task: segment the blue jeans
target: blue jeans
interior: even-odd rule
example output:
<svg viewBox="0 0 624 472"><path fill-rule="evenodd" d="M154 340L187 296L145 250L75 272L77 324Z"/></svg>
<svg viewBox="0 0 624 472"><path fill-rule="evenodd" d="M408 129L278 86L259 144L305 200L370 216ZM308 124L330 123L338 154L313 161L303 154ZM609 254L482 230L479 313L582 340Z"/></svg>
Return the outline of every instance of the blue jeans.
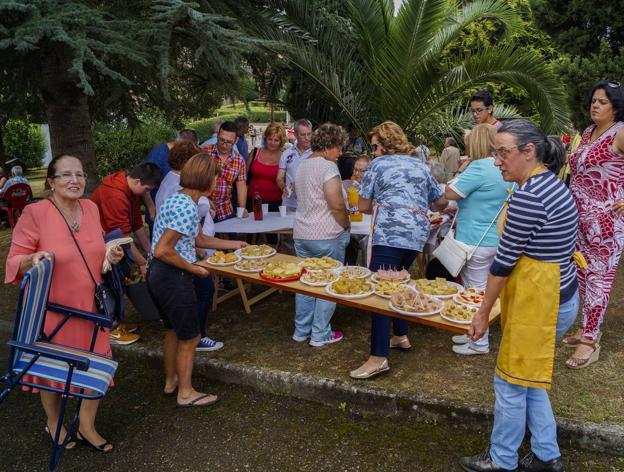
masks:
<svg viewBox="0 0 624 472"><path fill-rule="evenodd" d="M210 309L212 303L214 292L214 285L212 276L204 277L200 277L194 276L194 286L197 299L197 314L199 322L200 334L202 338L207 336L205 328L209 309Z"/></svg>
<svg viewBox="0 0 624 472"><path fill-rule="evenodd" d="M389 353L390 325L393 324L393 331L396 336L403 336L408 334L408 321L402 319L394 318L384 315L372 314L371 339L371 355L383 357L388 357ZM381 268L401 270L402 269L409 269L419 252L415 250L404 249L380 245L373 245L372 250L370 268L373 272Z"/></svg>
<svg viewBox="0 0 624 472"><path fill-rule="evenodd" d="M296 303L295 326L294 336L304 337L310 336L312 341L321 342L329 340L332 335L330 321L336 307L335 303L308 296L297 294L295 299ZM349 241L350 235L347 231L336 239L326 240L308 240L298 239L294 240L296 255L303 258L328 256L340 261L344 260L345 249Z"/></svg>
<svg viewBox="0 0 624 472"><path fill-rule="evenodd" d="M527 425L531 433L531 448L534 454L542 461L549 461L559 457L560 453L557 441L557 432L556 421L552 410L547 391L539 388L530 388L512 384L495 375L494 380L494 388L496 397L494 413L494 423L491 438L491 447L490 452L492 460L500 467L513 470L518 466L518 451L525 434L525 429ZM556 339L560 339L573 323L577 315L579 306L579 297L578 290L572 298L560 305L556 328Z"/></svg>

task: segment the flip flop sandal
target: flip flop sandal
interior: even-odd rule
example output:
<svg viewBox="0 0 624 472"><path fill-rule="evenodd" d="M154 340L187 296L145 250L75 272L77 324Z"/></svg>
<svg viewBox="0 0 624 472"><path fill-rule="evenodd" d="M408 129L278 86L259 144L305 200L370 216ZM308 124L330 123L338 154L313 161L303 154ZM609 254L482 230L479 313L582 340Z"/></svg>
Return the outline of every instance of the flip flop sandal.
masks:
<svg viewBox="0 0 624 472"><path fill-rule="evenodd" d="M583 358L572 356L566 361L566 367L573 369L579 369L584 368L588 366L597 361L598 361L601 347L597 342L592 342L581 340L579 344L587 345L593 348L592 352L587 358ZM573 364L570 363L572 360Z"/></svg>
<svg viewBox="0 0 624 472"><path fill-rule="evenodd" d="M218 401L218 397L211 401L210 402L198 404L197 402L200 401L205 398L212 396L211 394L205 394L197 397L188 403L182 404L178 402L177 406L182 408L195 407L202 407L209 406L214 404Z"/></svg>

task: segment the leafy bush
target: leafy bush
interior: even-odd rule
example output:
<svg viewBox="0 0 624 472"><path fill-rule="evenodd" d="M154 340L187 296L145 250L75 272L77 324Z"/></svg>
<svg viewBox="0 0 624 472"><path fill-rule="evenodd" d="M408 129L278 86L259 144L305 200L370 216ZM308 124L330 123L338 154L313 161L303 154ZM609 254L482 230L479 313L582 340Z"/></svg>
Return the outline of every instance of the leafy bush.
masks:
<svg viewBox="0 0 624 472"><path fill-rule="evenodd" d="M96 125L94 131L95 151L98 174L100 178L117 171L130 168L142 162L152 148L159 144L173 140L175 136L175 129L165 121L162 116L152 115L143 118L142 122L138 127L132 128L124 123L114 125L104 124Z"/></svg>
<svg viewBox="0 0 624 472"><path fill-rule="evenodd" d="M270 111L256 111L253 106L250 114L243 109L238 112L221 114L208 118L197 120L187 123L187 127L191 128L197 131L199 135L199 139L200 143L211 137L211 128L212 124L215 120L232 121L239 116L246 116L252 122L266 123L271 121L270 116ZM274 121L285 121L286 117L286 111L274 111L273 115Z"/></svg>
<svg viewBox="0 0 624 472"><path fill-rule="evenodd" d="M18 159L20 164L27 168L37 167L41 166L45 151L45 143L43 134L39 126L31 123L25 120L18 120L10 119L5 123L3 133L3 141L6 158L5 160Z"/></svg>

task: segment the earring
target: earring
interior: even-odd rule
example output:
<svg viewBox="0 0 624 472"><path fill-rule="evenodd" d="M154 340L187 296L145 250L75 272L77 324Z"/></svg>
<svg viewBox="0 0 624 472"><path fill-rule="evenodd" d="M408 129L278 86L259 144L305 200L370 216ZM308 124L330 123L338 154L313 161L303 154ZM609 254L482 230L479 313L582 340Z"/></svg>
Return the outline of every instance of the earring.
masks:
<svg viewBox="0 0 624 472"><path fill-rule="evenodd" d="M55 188L51 187L51 191L54 192L55 190Z"/></svg>

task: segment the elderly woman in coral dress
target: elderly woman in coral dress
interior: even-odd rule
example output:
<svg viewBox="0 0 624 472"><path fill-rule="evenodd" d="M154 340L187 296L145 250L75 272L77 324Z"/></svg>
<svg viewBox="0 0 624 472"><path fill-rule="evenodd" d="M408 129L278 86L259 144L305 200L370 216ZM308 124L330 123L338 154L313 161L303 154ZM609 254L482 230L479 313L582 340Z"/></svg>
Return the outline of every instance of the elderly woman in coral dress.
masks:
<svg viewBox="0 0 624 472"><path fill-rule="evenodd" d="M14 229L12 242L6 263L5 283L17 283L26 272L43 258L54 254L55 265L48 301L91 312L96 312L94 298L95 286L89 274L89 270L98 284L102 281L101 272L105 257L112 263L117 263L124 253L118 247L107 254L97 206L90 200L81 198L85 190L86 176L80 160L70 155L60 155L50 162L47 173L47 181L52 191L50 197L27 206ZM80 413L77 439L101 452L109 452L114 447L100 435L95 427L95 420L100 400L84 400ZM54 342L89 351L94 326L90 321L74 318L70 318L54 337ZM61 398L57 393L34 389L35 393L39 392L47 418L46 431L54 438L59 417ZM94 349L96 353L111 356L108 330L98 330ZM44 332L50 333L64 317L52 312L46 312ZM40 385L49 385L51 381L25 376L27 381ZM88 269L79 253L70 231L76 239L87 262ZM71 440L65 448L70 449L77 444ZM62 431L60 439L64 441L66 431Z"/></svg>

